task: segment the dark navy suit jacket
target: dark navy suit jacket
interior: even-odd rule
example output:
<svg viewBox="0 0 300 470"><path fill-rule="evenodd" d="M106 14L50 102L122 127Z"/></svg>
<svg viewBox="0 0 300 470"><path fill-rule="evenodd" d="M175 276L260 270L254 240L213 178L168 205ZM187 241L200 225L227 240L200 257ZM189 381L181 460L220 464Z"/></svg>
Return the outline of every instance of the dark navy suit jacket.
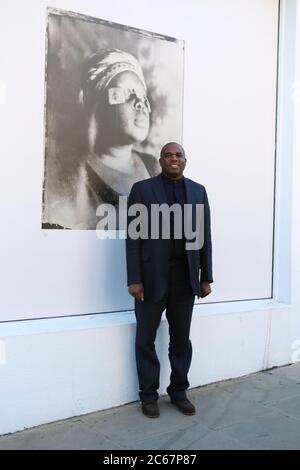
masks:
<svg viewBox="0 0 300 470"><path fill-rule="evenodd" d="M127 271L127 282L128 286L134 283L143 283L144 287L145 300L150 300L158 303L163 297L166 292L170 265L171 244L169 239L164 239L161 237L158 239L143 239L139 238L135 240L129 237L127 232L126 247ZM194 210L197 204L204 204L204 246L199 250L187 250L187 256L189 268L191 287L195 295L200 295L200 281L206 281L213 282L212 269L212 259L210 213L209 204L206 191L204 186L184 177L187 204L192 204ZM141 203L145 205L150 213L152 204L167 204L167 198L161 174L145 180L140 181L134 184L128 198L128 208L135 203ZM193 212L193 230L195 230L195 212ZM128 225L135 217L128 217L127 221ZM148 224L151 231L151 221L149 220Z"/></svg>

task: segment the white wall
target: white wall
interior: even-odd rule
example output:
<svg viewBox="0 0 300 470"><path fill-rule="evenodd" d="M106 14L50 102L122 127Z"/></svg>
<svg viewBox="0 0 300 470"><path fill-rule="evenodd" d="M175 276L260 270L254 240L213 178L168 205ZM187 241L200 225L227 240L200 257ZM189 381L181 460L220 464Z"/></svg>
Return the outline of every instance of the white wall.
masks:
<svg viewBox="0 0 300 470"><path fill-rule="evenodd" d="M206 185L211 201L214 251L214 291L208 302L271 297L273 221L275 134L277 36L278 0L209 0L183 2L135 0L102 2L91 0L57 0L52 6L110 20L135 27L185 39L185 64L183 141L188 159L186 175ZM1 216L3 223L1 234L1 312L0 321L119 311L133 309L132 299L127 295L124 248L124 240L98 241L94 231L40 230L44 152L44 92L46 1L6 0L2 6L0 24L1 37L0 46L1 79L6 83L7 101L0 109L1 127Z"/></svg>
<svg viewBox="0 0 300 470"><path fill-rule="evenodd" d="M109 322L102 316L97 315L85 317L63 318L55 322L51 319L28 321L26 334L23 325L19 323L19 333L14 323L6 323L1 330L6 352L6 363L0 366L0 435L36 425L111 407L138 400L138 386L135 368L134 349L135 325L133 315L129 314L112 315ZM255 306L239 305L239 309L232 308L226 312L210 305L205 312L196 311L192 322L193 360L189 377L191 387L239 376L276 365L290 363L289 338L286 327L289 320L289 309L277 306L260 309ZM167 324L165 320L161 325L157 339L157 348L161 363L161 394L165 394L170 371L168 362L167 345Z"/></svg>
<svg viewBox="0 0 300 470"><path fill-rule="evenodd" d="M300 52L300 9L296 12L296 0L282 1L280 64L279 80L276 205L274 283L274 299L216 303L197 305L193 319L192 336L194 353L190 376L192 387L300 360L300 291L299 287L300 271L300 190L298 183L300 176L300 164L297 157L300 150L299 131L300 115L299 96L300 65L295 66L296 42L298 60ZM137 382L134 361L134 317L131 311L120 314L95 315L1 323L0 337L0 434L71 416L111 407L137 399ZM167 361L167 324L163 321L156 341L162 364L161 393L165 392L169 367ZM15 295L20 305L25 296L16 289ZM123 15L122 22L129 24L130 9ZM37 181L32 181L28 193L37 191ZM77 3L72 1L73 9L80 11ZM297 88L293 102L293 89L294 81ZM163 26L172 30L170 20ZM85 12L96 16L89 2L90 11ZM258 2L255 6L265 5L271 2ZM135 11L140 11L141 3L137 3ZM71 2L64 2L65 7L70 8ZM201 6L213 3L200 1ZM136 26L152 29L140 23ZM176 5L171 8L177 16ZM15 93L22 97L22 93L17 89ZM161 30L171 36L171 31ZM9 212L6 218L15 216ZM53 288L52 298L57 294ZM243 2L234 2L237 7ZM38 310L38 304L31 311ZM193 1L194 8L199 3ZM36 202L36 212L40 206ZM24 164L24 171L29 168Z"/></svg>

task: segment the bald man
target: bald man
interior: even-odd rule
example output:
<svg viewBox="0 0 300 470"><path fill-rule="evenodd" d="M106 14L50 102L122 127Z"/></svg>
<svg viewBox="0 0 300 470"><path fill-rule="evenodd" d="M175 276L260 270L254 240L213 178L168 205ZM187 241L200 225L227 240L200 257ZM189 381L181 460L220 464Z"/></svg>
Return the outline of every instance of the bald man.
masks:
<svg viewBox="0 0 300 470"><path fill-rule="evenodd" d="M195 407L187 397L186 391L189 387L188 374L192 357L192 347L190 339L190 328L195 296L203 298L211 293L212 273L212 260L210 212L207 194L204 186L182 176L187 162L183 147L175 142L170 142L162 148L160 158L161 173L157 176L134 183L128 199L128 208L137 203L145 205L149 215L154 204L165 204L169 207L176 203L183 211L185 203L191 206L193 224L195 224L196 205L203 207L203 244L199 247L188 248L185 226L179 239L175 232L175 217L170 210L170 237L164 238L160 229L158 238L138 238L131 236L130 227L133 217L128 215L128 226L126 244L128 291L135 299L135 312L137 325L135 346L140 398L144 415L150 418L159 417L158 396L160 366L154 344L158 327L164 310L169 324L169 357L171 368L170 382L167 391L172 404L181 412L188 416L195 415ZM149 220L147 225L154 224L154 220Z"/></svg>

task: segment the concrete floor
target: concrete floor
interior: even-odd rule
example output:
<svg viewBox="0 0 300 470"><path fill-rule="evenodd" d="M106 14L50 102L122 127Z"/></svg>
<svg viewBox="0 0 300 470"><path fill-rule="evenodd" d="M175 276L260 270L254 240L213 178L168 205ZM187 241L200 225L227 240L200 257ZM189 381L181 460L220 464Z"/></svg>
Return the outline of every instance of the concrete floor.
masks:
<svg viewBox="0 0 300 470"><path fill-rule="evenodd" d="M216 384L200 387L189 391L189 397L198 409L194 417L183 416L170 402L166 396L159 400L161 415L157 420L144 417L137 402L115 408L61 421L0 437L0 449L74 449L135 450L140 449L151 450L250 449L300 449L300 363L254 374L241 378L220 382Z"/></svg>

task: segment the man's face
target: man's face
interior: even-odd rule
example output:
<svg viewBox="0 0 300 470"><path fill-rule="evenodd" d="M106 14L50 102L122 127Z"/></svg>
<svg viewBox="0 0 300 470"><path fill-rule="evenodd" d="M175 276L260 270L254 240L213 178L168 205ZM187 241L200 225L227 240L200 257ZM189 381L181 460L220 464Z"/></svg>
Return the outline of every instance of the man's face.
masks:
<svg viewBox="0 0 300 470"><path fill-rule="evenodd" d="M137 75L130 71L126 71L119 74L112 80L108 87L107 94L108 102L105 115L99 118L99 123L101 127L105 129L106 139L110 133L114 144L130 144L140 142L146 139L149 131L150 119L150 107L147 100L146 91L143 84Z"/></svg>
<svg viewBox="0 0 300 470"><path fill-rule="evenodd" d="M178 144L174 143L169 144L164 148L163 153L159 160L163 173L167 176L173 179L178 179L182 177L186 164L184 149Z"/></svg>

